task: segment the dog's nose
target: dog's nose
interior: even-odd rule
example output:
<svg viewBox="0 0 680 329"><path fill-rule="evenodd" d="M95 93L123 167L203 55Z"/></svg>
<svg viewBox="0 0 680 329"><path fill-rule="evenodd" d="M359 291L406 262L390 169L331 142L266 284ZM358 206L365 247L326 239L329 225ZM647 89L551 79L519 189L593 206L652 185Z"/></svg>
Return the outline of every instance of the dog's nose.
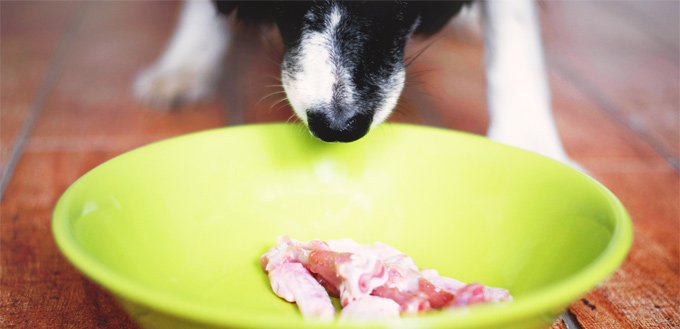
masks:
<svg viewBox="0 0 680 329"><path fill-rule="evenodd" d="M311 133L316 137L325 142L352 142L366 135L370 128L372 121L372 116L364 113L358 113L348 116L337 116L329 115L323 111L307 111L308 126Z"/></svg>

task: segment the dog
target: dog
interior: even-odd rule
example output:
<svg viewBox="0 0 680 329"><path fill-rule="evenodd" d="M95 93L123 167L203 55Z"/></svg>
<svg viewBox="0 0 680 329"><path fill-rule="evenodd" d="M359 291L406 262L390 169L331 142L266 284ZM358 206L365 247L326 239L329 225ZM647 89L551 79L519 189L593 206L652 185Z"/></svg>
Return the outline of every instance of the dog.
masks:
<svg viewBox="0 0 680 329"><path fill-rule="evenodd" d="M241 20L250 23L272 23L277 26L284 44L284 53L281 65L281 80L288 100L298 118L307 125L311 134L324 142L352 142L364 136L373 128L386 120L396 105L405 82L404 48L414 34L432 35L441 29L466 6L477 5L467 1L298 1L224 1L194 0L185 3L177 28L163 55L139 75L134 85L136 95L147 102L163 105L195 101L208 96L220 73L221 64L230 44L233 20ZM488 106L490 115L489 139L536 152L581 169L565 152L557 132L553 119L536 6L533 0L517 0L509 1L490 0L480 2L482 7Z"/></svg>

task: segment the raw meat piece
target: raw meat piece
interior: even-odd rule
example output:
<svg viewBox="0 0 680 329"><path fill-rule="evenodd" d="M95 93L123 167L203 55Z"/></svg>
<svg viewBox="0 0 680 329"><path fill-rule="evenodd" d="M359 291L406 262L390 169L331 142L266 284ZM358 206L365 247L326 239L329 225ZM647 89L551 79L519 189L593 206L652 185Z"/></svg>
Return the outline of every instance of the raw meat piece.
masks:
<svg viewBox="0 0 680 329"><path fill-rule="evenodd" d="M391 246L379 242L375 242L373 245L365 244L360 244L349 238L344 239L330 240L327 241L327 245L331 248L332 251L341 252L347 252L359 254L366 256L369 255L375 255L379 260L384 260L393 256L402 255L404 253Z"/></svg>
<svg viewBox="0 0 680 329"><path fill-rule="evenodd" d="M437 309L445 306L454 299L454 295L447 291L437 288L422 276L415 263L410 257L402 254L388 258L384 262L388 275L388 281L383 285L373 290L373 295L391 299L398 303L402 312L413 314L431 309Z"/></svg>
<svg viewBox="0 0 680 329"><path fill-rule="evenodd" d="M261 267L267 272L284 263L291 262L299 262L306 263L310 252L313 250L330 250L330 247L323 241L316 239L311 240L308 242L302 242L292 239L287 236L280 236L277 240L277 245L273 247L261 257Z"/></svg>
<svg viewBox="0 0 680 329"><path fill-rule="evenodd" d="M453 307L458 306L463 306L483 302L493 302L512 301L512 297L508 290L502 288L488 287L478 283L466 284L454 279L440 276L436 270L430 269L426 269L422 271L423 276L431 282L436 287L453 293L456 297L454 301L449 305Z"/></svg>
<svg viewBox="0 0 680 329"><path fill-rule="evenodd" d="M365 296L350 303L341 310L340 317L341 320L346 320L350 319L355 320L385 319L392 318L400 318L400 305L391 299L374 296Z"/></svg>
<svg viewBox="0 0 680 329"><path fill-rule="evenodd" d="M321 250L314 250L309 254L307 266L310 271L317 274L322 277L324 281L336 287L339 292L341 303L344 306L357 299L370 295L373 289L382 285L387 281L387 275L384 267L382 263L377 257L370 255L366 256L353 253L341 253L333 251Z"/></svg>
<svg viewBox="0 0 680 329"><path fill-rule="evenodd" d="M298 241L282 235L274 247L262 256L261 261L262 268L268 273L272 287L277 295L291 302L295 301L305 317L313 318L332 319L335 313L329 295L340 298L343 308L341 319L353 319L381 317L398 317L400 313L415 314L432 309L439 309L463 306L484 302L513 301L507 289L487 287L478 283L466 284L451 278L440 276L436 270L419 270L414 260L393 247L377 242L372 245L362 245L350 239L330 240L326 242L316 239L305 242Z"/></svg>
<svg viewBox="0 0 680 329"><path fill-rule="evenodd" d="M306 268L300 263L289 262L276 267L268 273L272 288L278 296L290 302L296 302L304 317L325 320L333 320L335 315L335 309L327 292L316 280Z"/></svg>

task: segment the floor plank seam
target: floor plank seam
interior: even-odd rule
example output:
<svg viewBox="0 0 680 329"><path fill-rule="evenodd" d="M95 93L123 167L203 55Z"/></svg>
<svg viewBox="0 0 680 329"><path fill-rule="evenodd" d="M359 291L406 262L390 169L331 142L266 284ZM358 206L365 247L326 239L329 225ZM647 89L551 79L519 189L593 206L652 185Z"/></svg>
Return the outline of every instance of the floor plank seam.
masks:
<svg viewBox="0 0 680 329"><path fill-rule="evenodd" d="M571 310L572 309L566 309L568 310L561 315L560 314L560 318L567 329L583 329L582 325L580 323L575 315Z"/></svg>
<svg viewBox="0 0 680 329"><path fill-rule="evenodd" d="M36 95L18 134L13 148L6 165L3 169L0 181L0 202L4 199L5 191L13 175L16 166L23 153L26 142L37 119L40 115L43 109L45 103L53 88L62 69L63 64L69 49L85 16L87 3L79 3L78 6L69 23L59 40L45 72L44 77L36 91Z"/></svg>

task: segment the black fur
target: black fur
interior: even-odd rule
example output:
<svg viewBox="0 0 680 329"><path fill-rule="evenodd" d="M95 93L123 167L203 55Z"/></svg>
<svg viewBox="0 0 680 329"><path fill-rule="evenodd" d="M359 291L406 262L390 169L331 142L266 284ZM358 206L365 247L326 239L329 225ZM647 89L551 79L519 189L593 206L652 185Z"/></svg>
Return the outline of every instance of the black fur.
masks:
<svg viewBox="0 0 680 329"><path fill-rule="evenodd" d="M393 76L404 69L404 50L411 32L430 35L440 30L467 2L453 1L432 2L428 1L281 1L274 2L254 1L240 1L230 2L216 1L218 11L226 15L236 9L236 17L248 24L269 22L278 25L285 47L281 73L291 80L300 69L298 51L303 34L322 30L334 5L342 9L343 17L334 32L332 56L333 63L350 73L353 99L342 97L345 85L338 83L333 92L334 97L330 104L320 104L306 110L310 131L324 141L350 141L358 139L369 131L374 114L385 101Z"/></svg>
<svg viewBox="0 0 680 329"><path fill-rule="evenodd" d="M231 1L213 0L216 4L218 11L223 14L228 14L238 8L237 13L237 18L247 23L258 23L273 22L277 18L282 19L285 14L290 14L295 7L299 11L319 3L315 1ZM420 34L431 35L437 32L454 16L460 11L462 7L472 2L472 0L452 1L406 1L396 2L404 4L406 9L421 16L420 23L415 32ZM377 2L385 2L383 1L346 1L353 2L362 6ZM295 15L286 19L290 21ZM285 7L290 7L287 11Z"/></svg>

